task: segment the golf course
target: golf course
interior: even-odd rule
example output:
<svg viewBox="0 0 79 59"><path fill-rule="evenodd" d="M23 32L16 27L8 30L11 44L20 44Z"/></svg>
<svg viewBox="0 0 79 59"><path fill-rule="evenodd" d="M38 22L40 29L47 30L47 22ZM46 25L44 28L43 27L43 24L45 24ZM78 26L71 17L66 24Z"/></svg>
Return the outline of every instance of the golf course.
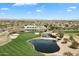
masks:
<svg viewBox="0 0 79 59"><path fill-rule="evenodd" d="M21 33L20 34L16 39L14 39L10 42L5 45L1 46L0 47L0 56L42 56L43 54L39 52L35 51L35 50L32 45L33 44L31 44L28 42L26 41L36 37L38 36L33 33L35 32L23 32Z"/></svg>

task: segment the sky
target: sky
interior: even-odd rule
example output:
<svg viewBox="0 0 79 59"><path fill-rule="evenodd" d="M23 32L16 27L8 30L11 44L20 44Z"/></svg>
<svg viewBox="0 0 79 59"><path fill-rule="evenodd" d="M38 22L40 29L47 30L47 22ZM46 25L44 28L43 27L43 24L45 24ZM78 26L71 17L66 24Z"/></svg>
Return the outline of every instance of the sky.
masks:
<svg viewBox="0 0 79 59"><path fill-rule="evenodd" d="M3 19L1 18L5 19L9 18L7 19L46 19L50 20L55 19L53 20L58 19L68 19L66 20L71 19L79 19L79 3L0 3L0 18Z"/></svg>

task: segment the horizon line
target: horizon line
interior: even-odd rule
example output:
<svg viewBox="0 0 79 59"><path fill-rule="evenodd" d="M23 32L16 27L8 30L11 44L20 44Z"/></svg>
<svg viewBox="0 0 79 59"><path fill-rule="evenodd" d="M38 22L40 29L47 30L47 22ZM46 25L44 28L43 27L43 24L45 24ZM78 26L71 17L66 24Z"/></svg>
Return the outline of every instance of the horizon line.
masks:
<svg viewBox="0 0 79 59"><path fill-rule="evenodd" d="M47 21L79 21L79 19L27 19L19 18L21 19L13 18L14 19L10 18L5 18L7 19L3 18L0 18L0 20L15 20L13 21L17 20L16 21L20 20L29 21L35 20L39 20L44 21L42 20Z"/></svg>

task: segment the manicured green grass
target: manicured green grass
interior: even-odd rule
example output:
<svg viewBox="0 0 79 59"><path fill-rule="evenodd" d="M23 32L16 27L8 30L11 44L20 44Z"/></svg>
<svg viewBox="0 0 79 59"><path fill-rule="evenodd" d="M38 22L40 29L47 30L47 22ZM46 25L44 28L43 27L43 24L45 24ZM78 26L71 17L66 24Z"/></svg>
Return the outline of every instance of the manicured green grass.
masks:
<svg viewBox="0 0 79 59"><path fill-rule="evenodd" d="M79 33L79 30L66 30L63 32L68 33Z"/></svg>
<svg viewBox="0 0 79 59"><path fill-rule="evenodd" d="M17 38L12 40L12 41L5 45L0 47L0 55L14 56L37 56L44 55L42 53L35 51L35 50L32 45L33 44L31 44L28 42L26 41L29 40L36 37L37 36L33 34L35 33L28 32L30 33L20 33L20 34Z"/></svg>

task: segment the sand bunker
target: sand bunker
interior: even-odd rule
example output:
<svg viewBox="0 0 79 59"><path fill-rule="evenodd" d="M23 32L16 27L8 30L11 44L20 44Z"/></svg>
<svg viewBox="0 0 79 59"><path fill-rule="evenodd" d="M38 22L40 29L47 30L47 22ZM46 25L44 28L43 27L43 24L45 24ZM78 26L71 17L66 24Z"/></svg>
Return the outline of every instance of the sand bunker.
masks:
<svg viewBox="0 0 79 59"><path fill-rule="evenodd" d="M7 31L3 32L1 32L0 35L0 46L4 45L11 41L11 40L8 35L10 33Z"/></svg>

